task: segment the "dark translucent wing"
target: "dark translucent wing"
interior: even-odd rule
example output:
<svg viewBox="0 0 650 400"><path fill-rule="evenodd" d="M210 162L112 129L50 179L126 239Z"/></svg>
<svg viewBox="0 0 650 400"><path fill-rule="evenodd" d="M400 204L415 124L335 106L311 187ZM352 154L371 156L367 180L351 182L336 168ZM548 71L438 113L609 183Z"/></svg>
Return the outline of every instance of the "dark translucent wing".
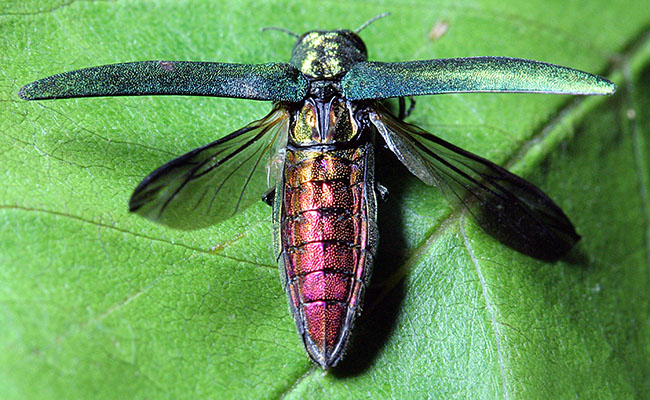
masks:
<svg viewBox="0 0 650 400"><path fill-rule="evenodd" d="M504 243L524 253L540 259L551 260L559 258L571 249L580 238L566 215L546 194L532 184L489 161L455 146L415 126L398 120L380 106L378 111L370 114L370 118L390 148L411 172L427 184L439 186L448 199L467 208L481 227Z"/></svg>
<svg viewBox="0 0 650 400"><path fill-rule="evenodd" d="M574 69L530 60L502 57L475 57L473 58L456 58L392 63L374 62L361 62L352 67L341 81L344 94L349 100L376 99L450 93L485 92L510 92L603 95L614 93L616 86L604 78Z"/></svg>
<svg viewBox="0 0 650 400"><path fill-rule="evenodd" d="M195 95L295 102L304 99L309 83L299 70L289 64L277 63L251 65L202 62L147 61L98 66L54 75L31 83L23 87L19 92L20 97L27 100L105 96L148 95Z"/></svg>
<svg viewBox="0 0 650 400"><path fill-rule="evenodd" d="M270 163L276 155L276 149L281 148L286 139L289 118L287 113L282 107L276 107L270 114L227 136L212 143L192 151L158 168L142 181L135 190L130 200L129 206L131 211L159 223L181 229L195 229L208 226L232 216L240 210L254 202L260 200L262 196L274 183L274 177L269 177Z"/></svg>

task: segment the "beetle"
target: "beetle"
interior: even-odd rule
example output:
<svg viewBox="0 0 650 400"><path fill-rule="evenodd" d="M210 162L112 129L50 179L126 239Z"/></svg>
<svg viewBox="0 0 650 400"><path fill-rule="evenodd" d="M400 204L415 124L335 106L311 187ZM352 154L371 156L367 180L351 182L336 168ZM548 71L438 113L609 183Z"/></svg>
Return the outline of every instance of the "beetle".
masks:
<svg viewBox="0 0 650 400"><path fill-rule="evenodd" d="M170 161L152 172L137 186L129 202L130 211L154 221L179 229L195 229L209 226L231 216L263 195L273 205L274 247L289 305L309 357L324 369L334 366L342 358L368 284L378 242L376 209L378 187L375 182L374 139L378 135L403 164L425 184L439 186L449 199L467 209L480 226L517 250L541 259L556 259L567 253L580 238L567 216L547 195L530 183L483 158L459 148L405 121L405 97L451 93L500 92L605 95L614 93L616 85L601 77L566 67L517 58L495 57L454 58L389 63L368 61L366 47L358 33L382 14L354 30L309 31L300 36L286 31L297 38L289 63L235 64L207 62L151 61L111 64L62 73L32 82L19 90L19 97L28 100L134 95L197 95L273 101L271 113L224 137ZM381 101L391 98L400 98L400 111L397 117Z"/></svg>

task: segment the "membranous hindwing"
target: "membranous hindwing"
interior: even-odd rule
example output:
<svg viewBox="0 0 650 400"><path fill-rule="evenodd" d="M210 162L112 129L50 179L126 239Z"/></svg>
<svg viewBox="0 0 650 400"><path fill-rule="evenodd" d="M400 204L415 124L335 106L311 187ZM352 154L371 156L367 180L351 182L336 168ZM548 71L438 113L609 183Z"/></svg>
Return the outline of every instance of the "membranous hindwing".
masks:
<svg viewBox="0 0 650 400"><path fill-rule="evenodd" d="M194 150L167 163L153 172L135 189L129 204L130 210L155 221L175 228L186 229L195 229L212 225L235 214L240 210L257 201L274 185L277 178L277 158L282 151L289 127L289 114L283 107L276 107L273 111L263 118L229 135L210 144Z"/></svg>

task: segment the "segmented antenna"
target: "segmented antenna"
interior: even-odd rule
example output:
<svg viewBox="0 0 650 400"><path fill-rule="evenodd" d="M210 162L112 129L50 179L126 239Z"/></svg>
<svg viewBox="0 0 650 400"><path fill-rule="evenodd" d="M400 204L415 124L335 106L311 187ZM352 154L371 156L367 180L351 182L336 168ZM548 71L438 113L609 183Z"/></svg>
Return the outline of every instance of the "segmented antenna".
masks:
<svg viewBox="0 0 650 400"><path fill-rule="evenodd" d="M390 15L390 12L386 12L378 15L372 18L367 21L354 31L357 34L362 30L372 23L380 19Z"/></svg>
<svg viewBox="0 0 650 400"><path fill-rule="evenodd" d="M260 29L261 32L267 31L271 30L278 31L282 32L296 38L298 38L301 36L287 29L279 27L265 27Z"/></svg>

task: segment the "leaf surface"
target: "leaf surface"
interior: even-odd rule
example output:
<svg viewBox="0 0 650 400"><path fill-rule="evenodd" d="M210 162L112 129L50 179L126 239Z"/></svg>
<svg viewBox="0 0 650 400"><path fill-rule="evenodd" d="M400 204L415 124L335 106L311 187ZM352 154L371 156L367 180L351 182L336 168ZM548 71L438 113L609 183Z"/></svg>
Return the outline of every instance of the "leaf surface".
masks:
<svg viewBox="0 0 650 400"><path fill-rule="evenodd" d="M647 3L639 0L561 2L531 1L408 2L168 1L47 1L9 1L0 6L0 102L0 162L4 171L0 194L0 398L117 398L618 398L645 397L650 391L650 147L650 52ZM447 204L436 189L424 186L388 155L380 153L379 177L391 192L388 202L380 206L380 251L366 304L346 359L326 375L311 364L296 333L278 277L271 246L271 209L261 203L214 227L194 232L173 231L128 213L127 200L139 181L159 165L264 116L271 106L253 101L188 97L99 98L34 102L19 100L20 86L51 74L102 64L155 59L253 63L288 61L294 38L277 32L259 33L259 27L278 26L300 33L313 29L355 28L385 10L393 14L361 31L372 61L391 61L493 55L533 59L602 74L620 85L613 98L574 98L569 96L476 94L421 97L409 120L466 149L503 165L544 189L571 217L583 238L575 252L559 263L542 263L502 246ZM428 35L438 21L449 22L445 34Z"/></svg>

